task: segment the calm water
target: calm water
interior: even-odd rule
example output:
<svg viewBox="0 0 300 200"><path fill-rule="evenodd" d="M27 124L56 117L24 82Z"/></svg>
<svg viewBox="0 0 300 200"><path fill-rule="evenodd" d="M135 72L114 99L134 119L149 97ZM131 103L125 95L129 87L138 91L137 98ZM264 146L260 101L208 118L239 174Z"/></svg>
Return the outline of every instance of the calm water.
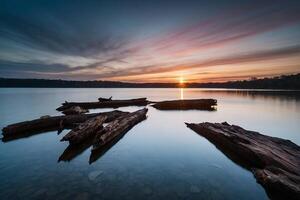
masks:
<svg viewBox="0 0 300 200"><path fill-rule="evenodd" d="M64 100L83 101L95 101L99 96L107 97L111 96L122 99L140 97L147 97L151 100L160 100L186 98L216 98L218 102L218 110L213 112L205 111L159 111L149 106L148 118L128 132L125 136L93 164L89 165L90 148L69 162L56 162L68 144L59 141L68 130L59 135L54 132L50 132L5 143L0 142L0 199L267 199L265 191L255 180L252 174L234 163L226 157L209 142L186 127L184 122L220 122L225 121L269 135L289 139L300 145L300 98L298 92L250 91L237 91L193 89L27 89L0 89L0 106L1 116L0 124L1 128L11 123L37 118L43 115L56 115L60 114L55 110ZM119 110L134 111L139 107L127 107Z"/></svg>

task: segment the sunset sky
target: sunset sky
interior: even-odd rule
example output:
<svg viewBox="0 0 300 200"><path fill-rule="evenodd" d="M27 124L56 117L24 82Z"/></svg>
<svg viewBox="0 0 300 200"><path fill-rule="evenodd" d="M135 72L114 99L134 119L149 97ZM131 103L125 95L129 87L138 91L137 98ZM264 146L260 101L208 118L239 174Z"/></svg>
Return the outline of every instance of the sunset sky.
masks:
<svg viewBox="0 0 300 200"><path fill-rule="evenodd" d="M133 1L122 0L118 1L40 0L1 0L0 13L0 77L21 78L40 78L78 80L107 80L137 82L215 82L281 75L286 74L300 73L300 1L295 0L287 1L273 1L238 0L216 1L212 0L178 1L139 0Z"/></svg>

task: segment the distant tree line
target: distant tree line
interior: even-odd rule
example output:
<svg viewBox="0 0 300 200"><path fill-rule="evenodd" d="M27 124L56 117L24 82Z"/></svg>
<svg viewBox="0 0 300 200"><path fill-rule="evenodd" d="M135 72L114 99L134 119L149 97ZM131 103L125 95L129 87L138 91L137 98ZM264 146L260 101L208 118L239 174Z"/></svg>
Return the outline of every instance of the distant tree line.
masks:
<svg viewBox="0 0 300 200"><path fill-rule="evenodd" d="M219 83L194 83L196 84L191 83L188 87L195 87L216 88L227 88L248 89L300 89L300 74L297 74L293 75L284 75L270 78L266 78L258 79L254 77L249 80L236 81L232 81Z"/></svg>
<svg viewBox="0 0 300 200"><path fill-rule="evenodd" d="M261 78L263 79L252 78L249 80L237 81L233 81L218 83L210 82L212 83L186 83L183 85L176 83L130 83L126 82L106 81L75 81L59 80L37 79L26 79L4 78L0 78L0 87L18 87L41 88L175 88L179 87L196 88L225 88L248 89L300 89L300 74L296 74L294 75L284 75L276 77L270 78Z"/></svg>

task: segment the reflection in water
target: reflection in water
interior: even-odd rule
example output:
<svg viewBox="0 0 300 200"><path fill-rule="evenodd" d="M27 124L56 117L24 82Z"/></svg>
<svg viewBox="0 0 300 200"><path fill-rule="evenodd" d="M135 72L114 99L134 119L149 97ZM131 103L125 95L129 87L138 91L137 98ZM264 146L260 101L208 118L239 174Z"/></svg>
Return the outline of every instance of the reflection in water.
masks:
<svg viewBox="0 0 300 200"><path fill-rule="evenodd" d="M120 141L126 133L126 132L118 136L106 144L102 147L92 151L92 152L89 159L89 163L91 164L100 158L113 146L117 143L118 143L119 139Z"/></svg>
<svg viewBox="0 0 300 200"><path fill-rule="evenodd" d="M93 145L95 137L92 137L88 139L83 143L76 145L69 145L60 156L58 160L58 162L63 161L70 161L77 157L78 156L86 150ZM90 158L89 161L90 164L94 162L100 158L113 146L123 137L126 133L120 135L102 147L97 149L97 150L91 152Z"/></svg>
<svg viewBox="0 0 300 200"><path fill-rule="evenodd" d="M275 99L282 100L295 100L299 101L300 99L300 91L286 91L266 90L268 91L260 90L235 90L231 89L233 90L201 90L201 93L216 95L216 94L229 96L237 96L254 99L258 98L261 99L270 99L277 100ZM191 92L200 92L197 90L191 90Z"/></svg>
<svg viewBox="0 0 300 200"><path fill-rule="evenodd" d="M56 107L65 100L84 101L93 101L103 94L119 99L146 97L153 101L160 101L174 99L190 99L213 98L218 100L218 111L212 112L194 110L182 111L162 111L149 107L148 119L134 128L129 133L113 146L109 146L100 152L90 154L90 143L74 149L59 141L62 137L54 133L34 135L30 138L6 143L0 143L0 199L74 199L78 198L91 199L235 199L268 199L264 190L256 181L251 173L235 164L209 142L185 127L184 122L220 122L225 121L242 126L246 129L259 131L269 135L288 139L300 145L300 121L299 117L300 107L299 92L227 91L182 88L166 89L121 89L115 88L103 89L29 89L0 89L1 129L9 124L35 118L44 115L57 115ZM91 180L90 174L96 171L104 172L98 178ZM119 109L132 112L139 109L133 106ZM104 112L112 109L98 109L91 112ZM61 153L60 160L73 161L56 163L56 161ZM93 164L87 164L89 159Z"/></svg>
<svg viewBox="0 0 300 200"><path fill-rule="evenodd" d="M60 156L58 160L58 162L63 161L70 161L82 153L92 145L94 141L94 137L88 139L83 143L81 143L77 145L72 145L70 144L64 151Z"/></svg>
<svg viewBox="0 0 300 200"><path fill-rule="evenodd" d="M184 98L184 88L180 88L180 99L183 100Z"/></svg>

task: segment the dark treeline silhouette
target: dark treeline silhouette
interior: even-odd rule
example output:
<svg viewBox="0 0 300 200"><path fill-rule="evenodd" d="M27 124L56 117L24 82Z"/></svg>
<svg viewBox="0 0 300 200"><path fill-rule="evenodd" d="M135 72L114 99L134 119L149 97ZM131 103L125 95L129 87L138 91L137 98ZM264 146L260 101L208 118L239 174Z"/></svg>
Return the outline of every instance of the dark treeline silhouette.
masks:
<svg viewBox="0 0 300 200"><path fill-rule="evenodd" d="M177 83L131 83L125 82L103 81L75 81L59 80L37 79L24 79L4 78L0 78L0 87L13 87L52 88L175 88L179 87L194 88L225 88L248 89L300 89L300 74L296 74L294 75L284 75L276 77L259 79L253 78L251 80L235 81L223 82L213 83L215 82L207 83L186 83L182 85Z"/></svg>
<svg viewBox="0 0 300 200"><path fill-rule="evenodd" d="M299 74L291 75L285 75L269 78L255 79L257 78L251 78L251 80L236 81L232 81L219 83L192 83L188 86L191 87L195 87L216 88L227 88L248 89L295 89L299 90L300 88L300 72Z"/></svg>

